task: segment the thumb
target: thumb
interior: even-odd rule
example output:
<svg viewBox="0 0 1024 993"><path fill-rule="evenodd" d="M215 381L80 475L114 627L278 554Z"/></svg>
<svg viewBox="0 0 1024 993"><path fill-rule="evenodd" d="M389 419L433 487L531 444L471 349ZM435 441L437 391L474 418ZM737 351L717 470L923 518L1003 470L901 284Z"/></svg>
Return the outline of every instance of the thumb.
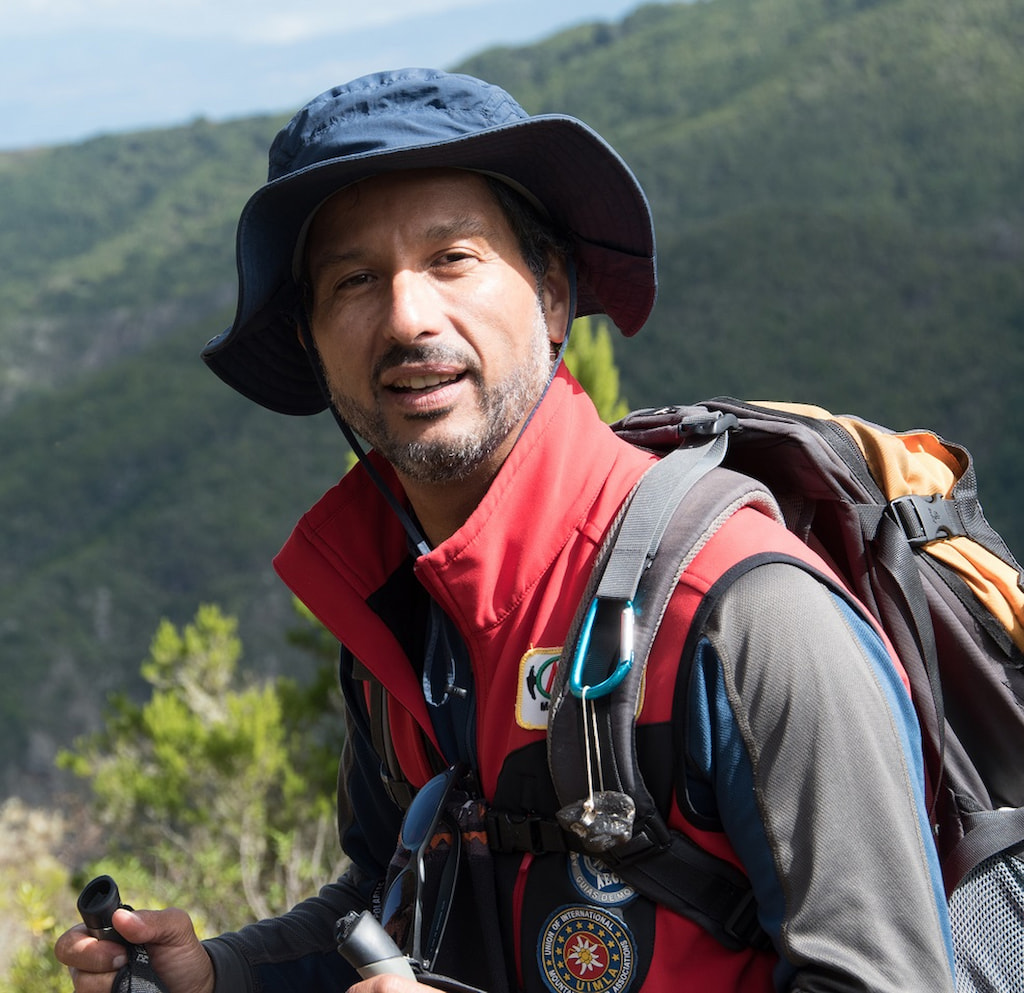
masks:
<svg viewBox="0 0 1024 993"><path fill-rule="evenodd" d="M196 944L197 940L191 919L185 911L175 908L163 910L127 910L122 908L114 912L112 922L115 929L120 935L133 944L157 945L173 947L182 947Z"/></svg>

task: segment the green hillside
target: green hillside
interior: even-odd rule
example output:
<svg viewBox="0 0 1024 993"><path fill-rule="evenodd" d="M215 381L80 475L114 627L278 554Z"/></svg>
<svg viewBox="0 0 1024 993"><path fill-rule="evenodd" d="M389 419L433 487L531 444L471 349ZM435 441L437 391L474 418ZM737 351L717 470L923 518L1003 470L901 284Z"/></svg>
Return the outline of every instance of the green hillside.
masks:
<svg viewBox="0 0 1024 993"><path fill-rule="evenodd" d="M617 352L626 393L635 406L720 394L805 400L900 427L932 426L976 453L985 510L1019 552L1024 544L1013 495L1024 485L1024 450L1014 411L1024 399L1024 76L1024 0L710 0L642 7L622 22L577 28L529 48L488 50L460 67L506 86L533 112L566 111L591 122L633 163L652 200L659 236L661 296L649 327ZM0 549L0 673L4 678L0 751L14 767L44 776L54 746L91 724L108 689L131 681L160 615L186 622L200 602L213 600L241 616L248 661L265 669L300 665L283 642L291 607L268 562L300 512L340 472L345 450L330 419L275 417L232 394L201 366L198 348L229 321L234 290L233 231L239 208L264 175L267 145L281 120L264 118L102 138L69 147L0 156Z"/></svg>
<svg viewBox="0 0 1024 993"><path fill-rule="evenodd" d="M265 118L215 125L200 120L185 128L95 139L73 146L0 155L0 410L8 408L29 390L65 385L140 349L172 330L226 306L234 299L233 253L235 221L246 198L265 177L267 147L281 120Z"/></svg>

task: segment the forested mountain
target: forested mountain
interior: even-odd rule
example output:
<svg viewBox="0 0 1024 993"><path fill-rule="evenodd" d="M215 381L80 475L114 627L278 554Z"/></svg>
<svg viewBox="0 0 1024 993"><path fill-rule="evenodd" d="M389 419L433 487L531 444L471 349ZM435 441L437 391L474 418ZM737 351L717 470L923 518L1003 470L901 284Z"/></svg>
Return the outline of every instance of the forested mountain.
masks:
<svg viewBox="0 0 1024 993"><path fill-rule="evenodd" d="M1024 541L1015 496L1024 486L1024 450L1017 407L1024 397L1024 0L712 0L643 6L622 22L576 28L528 48L488 50L459 67L504 85L532 112L569 112L592 123L631 161L650 195L658 227L661 297L647 329L616 352L628 398L636 406L720 394L805 400L900 427L931 426L975 452L986 511L1020 554ZM302 665L284 642L292 610L268 563L298 514L342 469L346 451L329 418L287 419L259 409L220 385L198 360L199 347L229 321L234 292L234 223L247 195L262 181L268 144L283 119L265 118L98 138L78 145L0 155L0 669L0 753L8 762L7 791L48 776L54 747L91 725L108 690L129 687L160 616L183 622L206 600L240 616L249 663L268 669Z"/></svg>

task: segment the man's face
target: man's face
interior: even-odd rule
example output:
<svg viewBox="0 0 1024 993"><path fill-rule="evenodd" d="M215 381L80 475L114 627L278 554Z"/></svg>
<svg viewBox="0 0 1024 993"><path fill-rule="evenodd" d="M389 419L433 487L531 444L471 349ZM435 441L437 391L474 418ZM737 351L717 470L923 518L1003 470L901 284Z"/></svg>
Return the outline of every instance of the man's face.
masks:
<svg viewBox="0 0 1024 993"><path fill-rule="evenodd" d="M344 420L408 478L429 483L466 479L478 470L495 472L513 445L519 428L542 393L550 372L550 343L563 337L568 305L564 274L557 266L537 285L503 213L481 176L453 170L410 171L375 177L337 194L320 209L310 230L307 255L312 294L311 326L335 405Z"/></svg>

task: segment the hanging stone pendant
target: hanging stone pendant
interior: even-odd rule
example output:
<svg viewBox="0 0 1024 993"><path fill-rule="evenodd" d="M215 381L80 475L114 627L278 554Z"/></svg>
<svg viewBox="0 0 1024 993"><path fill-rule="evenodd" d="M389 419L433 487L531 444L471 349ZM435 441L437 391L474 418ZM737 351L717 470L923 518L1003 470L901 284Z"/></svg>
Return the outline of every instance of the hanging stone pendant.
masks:
<svg viewBox="0 0 1024 993"><path fill-rule="evenodd" d="M631 797L618 791L599 791L587 798L567 805L557 812L557 818L562 828L582 839L583 847L590 853L604 852L631 839L635 813L635 804Z"/></svg>

